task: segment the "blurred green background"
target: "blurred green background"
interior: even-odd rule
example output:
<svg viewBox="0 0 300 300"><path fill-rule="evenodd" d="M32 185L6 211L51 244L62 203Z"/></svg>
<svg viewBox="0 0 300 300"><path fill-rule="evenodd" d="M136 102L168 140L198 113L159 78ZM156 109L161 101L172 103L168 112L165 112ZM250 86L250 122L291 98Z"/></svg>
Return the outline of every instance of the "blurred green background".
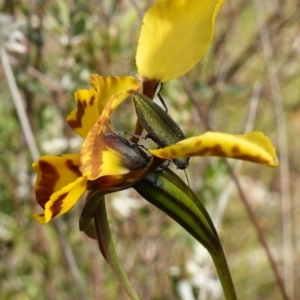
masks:
<svg viewBox="0 0 300 300"><path fill-rule="evenodd" d="M236 169L242 190L252 208L291 299L300 299L300 229L299 225L300 161L299 157L300 141L300 0L270 1L227 0L217 20L215 36L209 51L198 65L186 75L184 81L174 80L165 84L162 94L172 116L180 125L187 136L198 135L206 130L205 119L213 130L236 134L251 130L263 131L275 144L282 166L274 169L250 163L228 161ZM59 154L79 151L81 140L67 126L65 118L74 107L73 93L79 88L89 88L89 74L96 73L103 75L136 75L135 54L141 24L141 20L131 1L122 0L24 1L0 0L0 47L7 50L28 119L41 154ZM120 287L108 265L99 252L97 243L78 230L78 222L83 200L70 213L47 225L42 225L33 220L32 213L42 211L35 201L33 187L35 175L31 167L33 158L28 149L8 84L2 60L0 66L0 294L1 300L54 299L128 299ZM132 190L107 196L111 228L121 261L138 295L145 300L179 299L188 300L223 299L221 289L206 251L172 220L142 199ZM271 267L235 186L222 161L217 158L195 158L187 171L191 187L203 200L218 229L239 299L247 300L282 299ZM134 107L128 99L115 120L115 128L132 132L134 128ZM138 6L144 11L151 5L151 1L138 1ZM180 175L185 180L184 172L180 171Z"/></svg>

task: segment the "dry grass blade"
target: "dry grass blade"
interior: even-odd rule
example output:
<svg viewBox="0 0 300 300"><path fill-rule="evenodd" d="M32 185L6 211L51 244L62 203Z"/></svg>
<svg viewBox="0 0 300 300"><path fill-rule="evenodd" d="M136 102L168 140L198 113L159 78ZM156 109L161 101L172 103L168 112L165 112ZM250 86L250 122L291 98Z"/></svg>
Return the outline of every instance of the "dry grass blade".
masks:
<svg viewBox="0 0 300 300"><path fill-rule="evenodd" d="M294 275L293 266L294 262L293 239L292 210L290 191L289 166L288 155L288 148L286 124L284 112L283 101L280 90L280 85L276 73L276 69L274 64L273 51L268 30L269 29L265 26L264 9L263 4L257 0L253 0L255 8L262 46L269 80L273 97L277 123L279 140L278 146L279 148L280 172L281 178L281 192L282 214L283 238L284 273L284 278L285 286L290 298L294 300Z"/></svg>

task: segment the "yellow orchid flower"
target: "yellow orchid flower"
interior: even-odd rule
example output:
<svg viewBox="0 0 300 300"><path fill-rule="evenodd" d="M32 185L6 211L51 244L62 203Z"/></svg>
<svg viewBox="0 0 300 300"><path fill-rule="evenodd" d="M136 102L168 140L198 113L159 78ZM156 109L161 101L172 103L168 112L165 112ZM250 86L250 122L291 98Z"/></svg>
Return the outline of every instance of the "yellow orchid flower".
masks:
<svg viewBox="0 0 300 300"><path fill-rule="evenodd" d="M59 156L45 155L32 165L37 174L37 178L35 186L36 197L37 201L45 211L44 214L35 215L36 219L42 223L47 223L54 217L63 214L72 208L84 193L89 190L99 190L105 192L116 191L130 187L134 182L142 178L165 160L181 157L204 156L208 155L241 159L273 166L278 164L275 151L269 140L260 132L236 136L224 133L208 132L197 137L188 138L168 147L149 151L154 157L151 164L136 168L126 165L126 157L118 150L122 147L120 139L111 139L107 136L113 132L110 122L110 117L117 107L130 95L138 91L140 87L139 82L131 77L102 77L98 75L91 75L92 90L76 90L75 97L77 108L73 110L67 118L67 122L76 133L85 139L82 145L80 154L68 154Z"/></svg>
<svg viewBox="0 0 300 300"><path fill-rule="evenodd" d="M133 187L147 200L165 212L180 224L208 249L214 259L223 286L228 299L233 299L235 293L218 235L208 214L197 197L175 174L164 168L159 169L160 165L170 159L198 156L215 156L246 160L274 167L278 165L275 150L268 138L259 132L252 132L241 135L233 135L215 132L207 132L201 135L185 139L183 134L169 142L168 138L173 133L172 128L177 124L172 121L163 122L170 117L164 112L156 114L157 110L150 113L146 110L147 117L144 121L141 114L137 114L139 119L133 137L130 141L114 134L111 119L113 113L123 101L132 95L141 93L152 100L159 84L183 75L195 66L206 52L212 39L216 18L225 0L158 0L145 15L137 49L136 60L139 80L130 76L118 77L114 76L104 77L95 74L91 76L90 81L92 88L88 90L76 90L75 95L76 107L67 118L68 125L84 139L79 153L56 156L48 155L43 156L32 165L37 174L35 189L37 201L44 210L42 214L33 215L40 223L48 223L53 218L69 211L86 191L96 191L96 198L88 197L79 222L82 230L89 234L91 221L96 220L98 242L104 257L110 262L105 255L113 250L105 251L101 232L103 227L97 218L100 214L95 213L106 194ZM168 140L166 144L159 144L162 148L149 150L150 156L135 142L142 131L141 123L150 132L152 128L145 126L151 122L156 122L158 118L162 118L162 122L157 122L159 129L156 142L158 143L168 124L171 129L163 140ZM183 169L189 164L187 159L185 164L176 164ZM100 213L105 211L105 206L101 205ZM116 267L117 272L121 273L120 268ZM124 277L120 275L122 283Z"/></svg>
<svg viewBox="0 0 300 300"><path fill-rule="evenodd" d="M259 132L254 132L241 135L233 135L215 132L208 132L199 136L185 139L174 145L155 150L148 150L154 156L166 160L182 157L203 156L215 156L232 158L255 162L275 167L278 163L275 150L268 138ZM82 145L80 153L79 166L79 170L84 176L90 180L95 180L102 176L107 175L106 170L110 170L110 166L111 158L108 156L101 159L102 146L103 142L103 135L101 131L106 122L110 119L111 115L115 109L121 102L125 100L125 96L120 98L114 95L108 102L102 114L89 132ZM92 83L94 78L102 79L96 75L92 75ZM155 116L149 121L153 122Z"/></svg>
<svg viewBox="0 0 300 300"><path fill-rule="evenodd" d="M143 93L152 99L160 82L164 82L182 75L191 69L202 57L205 53L211 41L214 32L215 20L221 7L225 0L204 0L200 2L195 0L158 0L147 12L144 17L138 45L137 49L136 60L138 71L138 76L141 80L143 87ZM101 115L92 129L88 134L81 148L80 155L80 171L90 180L94 180L103 175L104 171L101 160L97 160L97 154L99 142L98 139L103 126L107 121L113 110L126 98L120 95L115 99L111 99L107 109L102 112L108 116ZM97 102L103 106L98 108L101 112L106 104L108 95L114 94L107 82L107 87L103 83L98 86L106 91L100 93L104 99ZM142 131L141 126L138 122L135 133L139 135ZM97 92L97 80L92 79L91 84ZM137 81L133 77L131 81Z"/></svg>
<svg viewBox="0 0 300 300"><path fill-rule="evenodd" d="M138 169L126 163L129 156L121 152L123 145L121 139L108 138L108 134L113 132L110 122L110 118L119 105L129 96L141 90L141 82L133 77L128 76L120 77L104 77L97 75L91 75L91 90L76 90L75 97L77 108L71 112L67 119L68 123L73 130L84 139L79 154L70 154L59 156L45 155L32 165L38 175L36 180L35 189L37 201L46 212L34 216L42 223L48 223L53 217L63 214L72 208L86 190L99 190L105 193L125 189L151 172L165 160L174 158L207 155L219 156L247 160L274 166L278 163L274 149L268 139L260 133L252 133L240 136L218 133L206 133L197 137L186 139L174 145L160 149L150 151L153 157L150 163ZM182 75L189 70L199 61L206 51L211 41L214 29L215 19L224 0L204 0L200 2L193 0L160 0L145 14L136 57L139 78L142 80L143 92L148 97L152 98L159 83Z"/></svg>
<svg viewBox="0 0 300 300"><path fill-rule="evenodd" d="M58 156L47 155L43 156L32 165L37 174L37 178L35 186L36 197L37 201L45 211L44 214L34 215L36 219L42 223L47 223L54 217L62 214L70 210L83 194L86 190L100 190L108 192L123 189L139 178L142 174L144 165L132 167L128 162L127 158L120 150L124 145L120 139L110 138L106 135L113 132L110 123L110 116L119 104L129 95L137 91L140 87L139 81L130 77L101 77L97 75L91 75L91 83L93 89L76 91L75 96L77 108L71 112L67 119L68 125L79 135L85 139L81 153L83 157L82 164L80 165L80 154L69 154ZM93 165L86 165L86 154L93 159ZM96 138L90 148L89 144L91 139L96 133ZM90 180L94 176L96 180ZM91 176L85 176L86 173Z"/></svg>

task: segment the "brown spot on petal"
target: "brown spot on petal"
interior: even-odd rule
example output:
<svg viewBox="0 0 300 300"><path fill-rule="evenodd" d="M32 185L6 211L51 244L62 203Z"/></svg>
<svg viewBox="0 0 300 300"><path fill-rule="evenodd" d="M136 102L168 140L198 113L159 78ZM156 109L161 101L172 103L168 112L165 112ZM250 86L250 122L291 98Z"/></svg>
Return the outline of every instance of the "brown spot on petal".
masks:
<svg viewBox="0 0 300 300"><path fill-rule="evenodd" d="M54 167L49 163L45 161L41 160L38 165L41 173L41 178L35 191L37 201L42 208L44 209L46 204L55 190L55 186L60 177L55 167Z"/></svg>
<svg viewBox="0 0 300 300"><path fill-rule="evenodd" d="M208 152L209 154L211 149L207 147L206 147L202 149L200 149L202 150L197 153L201 156L204 156L208 154Z"/></svg>
<svg viewBox="0 0 300 300"><path fill-rule="evenodd" d="M104 149L103 140L101 135L97 135L97 136L94 142L93 149L91 156L91 174L93 178L98 177L98 175L100 172L101 167L102 163L102 155L99 154L102 153Z"/></svg>
<svg viewBox="0 0 300 300"><path fill-rule="evenodd" d="M52 213L52 218L53 218L57 215L58 215L61 210L63 202L63 200L67 197L68 193L65 193L63 194L57 198L50 208L50 209Z"/></svg>
<svg viewBox="0 0 300 300"><path fill-rule="evenodd" d="M72 129L79 128L81 127L81 123L80 125L77 120L68 120L68 122L67 120L68 124Z"/></svg>
<svg viewBox="0 0 300 300"><path fill-rule="evenodd" d="M217 145L211 148L212 155L213 154L217 156L222 156L220 157L225 156L226 156L226 154L222 148L221 145Z"/></svg>
<svg viewBox="0 0 300 300"><path fill-rule="evenodd" d="M77 104L76 119L74 120L69 120L68 122L69 126L73 129L77 128L81 128L82 126L82 118L84 114L85 109L87 105L85 100L84 99L82 103L82 101L78 101Z"/></svg>
<svg viewBox="0 0 300 300"><path fill-rule="evenodd" d="M203 156L207 155L218 156L222 157L226 156L226 154L223 150L221 146L222 145L217 145L213 147L209 147L203 148L199 153L198 151L199 155L203 155Z"/></svg>
<svg viewBox="0 0 300 300"><path fill-rule="evenodd" d="M233 154L237 154L240 153L240 147L238 145L234 145L236 146L233 146L231 150Z"/></svg>
<svg viewBox="0 0 300 300"><path fill-rule="evenodd" d="M202 142L199 140L195 142L195 147L197 147L201 146Z"/></svg>
<svg viewBox="0 0 300 300"><path fill-rule="evenodd" d="M173 149L171 149L170 152L171 156L175 156L177 153L177 151Z"/></svg>
<svg viewBox="0 0 300 300"><path fill-rule="evenodd" d="M119 186L123 184L124 184L124 176L123 176L119 178L115 176L104 176L95 180L87 182L87 190L100 190L112 188Z"/></svg>
<svg viewBox="0 0 300 300"><path fill-rule="evenodd" d="M89 105L92 106L93 106L95 100L95 96L94 95L90 98Z"/></svg>
<svg viewBox="0 0 300 300"><path fill-rule="evenodd" d="M65 163L67 167L79 177L83 176L82 175L80 171L79 172L79 167L73 163L74 162L70 159L67 159Z"/></svg>
<svg viewBox="0 0 300 300"><path fill-rule="evenodd" d="M94 74L93 73L90 77L90 82L92 86L95 91L98 91L97 87L96 83L97 85L97 81L98 75Z"/></svg>

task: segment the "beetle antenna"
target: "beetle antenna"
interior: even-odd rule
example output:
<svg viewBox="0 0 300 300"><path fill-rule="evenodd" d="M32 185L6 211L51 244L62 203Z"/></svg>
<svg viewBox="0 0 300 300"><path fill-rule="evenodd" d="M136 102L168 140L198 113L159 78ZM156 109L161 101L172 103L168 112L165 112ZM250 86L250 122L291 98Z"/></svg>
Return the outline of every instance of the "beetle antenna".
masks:
<svg viewBox="0 0 300 300"><path fill-rule="evenodd" d="M163 88L163 83L160 84L160 89L158 93L157 94L157 95L165 109L166 113L168 112L168 109L161 95L161 92Z"/></svg>
<svg viewBox="0 0 300 300"><path fill-rule="evenodd" d="M118 131L116 132L112 132L105 135L108 136L120 136L124 134L126 135L133 136L137 138L143 139L145 140L149 140L150 138L146 136L144 137L140 135L134 134L129 132L123 131Z"/></svg>

